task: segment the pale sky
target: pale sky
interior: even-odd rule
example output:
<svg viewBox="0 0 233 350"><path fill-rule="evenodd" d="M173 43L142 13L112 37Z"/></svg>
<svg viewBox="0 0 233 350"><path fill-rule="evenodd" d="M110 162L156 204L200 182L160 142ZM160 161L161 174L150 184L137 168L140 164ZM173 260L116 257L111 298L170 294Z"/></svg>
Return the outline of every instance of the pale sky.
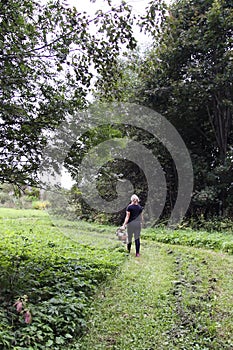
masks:
<svg viewBox="0 0 233 350"><path fill-rule="evenodd" d="M78 10L82 11L86 11L90 16L90 17L94 17L95 12L99 9L106 10L110 9L109 8L109 7L106 0L98 0L94 3L92 3L88 0L67 0L67 3L71 5L71 6L75 6ZM147 6L150 0L126 0L127 4L131 5L133 8L133 12L135 15L139 15L144 13ZM147 38L144 34L140 32L139 28L135 26L135 35L140 44L149 44L149 38ZM113 6L117 6L121 4L121 0L112 0L112 4Z"/></svg>
<svg viewBox="0 0 233 350"><path fill-rule="evenodd" d="M90 1L88 0L67 0L67 3L69 3L74 6L78 9L86 11L91 14L91 13L95 13L95 11L101 8L101 9L108 8L107 1L102 0L98 0L94 3L90 3ZM150 0L127 0L126 2L132 6L134 10L134 12L139 14L143 12L149 1ZM119 5L121 4L121 0L113 0L112 3L114 5Z"/></svg>

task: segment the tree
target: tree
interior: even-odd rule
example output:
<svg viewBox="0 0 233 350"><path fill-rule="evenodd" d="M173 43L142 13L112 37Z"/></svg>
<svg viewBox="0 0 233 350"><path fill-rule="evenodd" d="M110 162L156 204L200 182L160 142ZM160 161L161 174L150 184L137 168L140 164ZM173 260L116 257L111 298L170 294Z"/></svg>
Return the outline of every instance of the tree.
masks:
<svg viewBox="0 0 233 350"><path fill-rule="evenodd" d="M198 208L205 213L222 214L232 201L232 182L228 174L232 171L232 149L233 135L232 131L233 95L232 75L233 69L233 43L232 39L233 7L231 2L223 0L193 0L185 1L181 0L173 3L165 14L161 27L160 34L154 38L154 46L146 56L140 75L142 84L138 96L145 105L150 106L168 118L180 132L187 145L192 157L195 175L195 189L192 210L197 212ZM151 28L147 28L152 32Z"/></svg>
<svg viewBox="0 0 233 350"><path fill-rule="evenodd" d="M126 179L131 183L134 190L140 197L144 206L147 198L147 191L145 175L138 165L133 162L126 159L124 155L124 150L128 142L125 138L139 138L140 132L132 127L114 123L112 117L112 124L104 124L98 127L92 129L82 135L72 146L64 157L64 165L71 175L76 184L72 189L70 202L77 207L76 212L78 216L90 220L100 219L113 224L120 225L124 219L127 202L124 202L119 211L119 197L124 196L128 201L132 194L125 185ZM116 200L116 210L111 213L103 212L96 202L97 206L93 209L91 204L97 190L100 197L110 205L112 205L112 201ZM85 166L88 170L80 177L80 171L82 160L86 161ZM104 142L113 140L111 150L111 143L98 150L98 145L104 145ZM84 158L89 153L88 163ZM78 189L77 184L82 186ZM121 182L121 188L118 187Z"/></svg>
<svg viewBox="0 0 233 350"><path fill-rule="evenodd" d="M63 1L49 1L43 5L36 1L26 0L19 2L15 0L1 1L0 8L0 70L1 74L0 89L0 124L1 128L0 155L1 164L0 171L0 182L8 182L16 184L22 183L26 184L36 182L38 168L43 150L46 143L48 133L59 125L59 123L76 110L84 107L86 103L86 97L93 87L94 73L100 74L111 84L114 65L123 45L127 50L135 47L136 43L132 33L132 24L133 18L130 7L123 1L120 6L114 8L108 0L109 10L105 13L99 9L94 18L90 18L86 13L80 13L77 8L68 7ZM96 33L93 35L90 27L93 22L96 27Z"/></svg>

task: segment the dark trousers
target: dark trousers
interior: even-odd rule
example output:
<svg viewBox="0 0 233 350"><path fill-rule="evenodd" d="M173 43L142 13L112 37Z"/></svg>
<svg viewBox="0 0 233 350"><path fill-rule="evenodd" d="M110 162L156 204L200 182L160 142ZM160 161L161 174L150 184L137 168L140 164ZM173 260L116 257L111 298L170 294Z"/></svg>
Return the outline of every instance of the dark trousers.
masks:
<svg viewBox="0 0 233 350"><path fill-rule="evenodd" d="M134 234L135 246L136 250L136 254L139 254L140 248L140 240L141 226L141 222L139 221L132 221L134 222L130 222L127 226L128 240L127 248L129 252L130 252L132 244L132 238Z"/></svg>

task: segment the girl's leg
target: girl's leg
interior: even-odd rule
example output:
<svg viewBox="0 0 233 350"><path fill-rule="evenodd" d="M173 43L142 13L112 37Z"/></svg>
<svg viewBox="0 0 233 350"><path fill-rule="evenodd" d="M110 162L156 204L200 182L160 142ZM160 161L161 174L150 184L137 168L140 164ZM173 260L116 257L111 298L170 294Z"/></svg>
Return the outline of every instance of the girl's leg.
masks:
<svg viewBox="0 0 233 350"><path fill-rule="evenodd" d="M135 240L136 256L139 256L140 248L140 239L141 225L142 224L138 223L135 225L135 229L134 236Z"/></svg>
<svg viewBox="0 0 233 350"><path fill-rule="evenodd" d="M130 225L127 227L128 238L127 249L130 254L132 243L132 235L133 235Z"/></svg>
<svg viewBox="0 0 233 350"><path fill-rule="evenodd" d="M136 255L139 254L140 250L140 238L136 239L135 241Z"/></svg>
<svg viewBox="0 0 233 350"><path fill-rule="evenodd" d="M132 243L128 243L127 245L127 249L130 254L131 248Z"/></svg>

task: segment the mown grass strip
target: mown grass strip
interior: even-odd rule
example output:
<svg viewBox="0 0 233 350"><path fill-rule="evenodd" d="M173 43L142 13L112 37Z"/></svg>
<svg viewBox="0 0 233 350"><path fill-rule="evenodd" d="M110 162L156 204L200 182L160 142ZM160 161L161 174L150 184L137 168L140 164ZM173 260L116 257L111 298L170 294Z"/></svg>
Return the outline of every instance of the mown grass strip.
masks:
<svg viewBox="0 0 233 350"><path fill-rule="evenodd" d="M233 307L232 292L233 284L231 276L233 271L233 257L199 249L159 244L151 242L143 242L142 250L143 254L139 260L131 256L118 275L97 297L93 304L88 324L89 330L85 336L71 349L88 350L97 349L132 350L164 350L183 349L187 350L200 349L213 349L230 350L233 346L233 315L232 311Z"/></svg>
<svg viewBox="0 0 233 350"><path fill-rule="evenodd" d="M157 331L163 326L163 331L170 328L170 316L172 313L173 306L165 303L170 289L172 278L172 257L168 255L165 249L150 244L143 249L143 256L137 259L132 255L128 258L117 277L106 287L101 292L97 297L92 307L88 325L89 331L87 335L76 345L75 349L149 349L153 344L157 345L163 341L161 334ZM163 323L166 317L166 324Z"/></svg>

